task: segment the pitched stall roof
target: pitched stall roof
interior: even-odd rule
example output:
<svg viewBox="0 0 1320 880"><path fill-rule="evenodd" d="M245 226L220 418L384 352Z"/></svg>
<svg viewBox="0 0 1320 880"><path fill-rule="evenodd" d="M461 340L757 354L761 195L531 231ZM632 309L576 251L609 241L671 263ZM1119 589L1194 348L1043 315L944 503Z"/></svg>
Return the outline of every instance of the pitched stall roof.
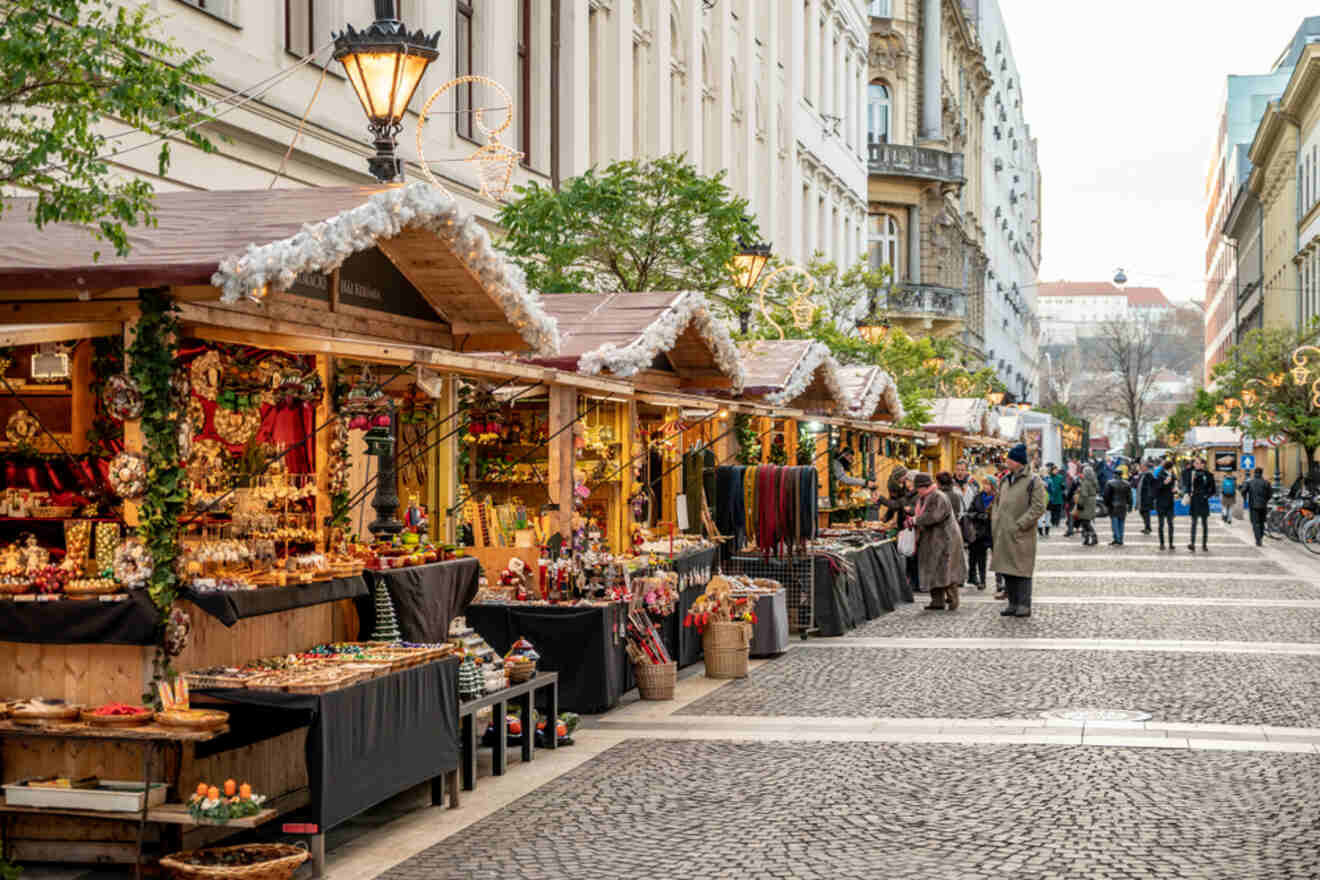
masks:
<svg viewBox="0 0 1320 880"><path fill-rule="evenodd" d="M925 430L940 432L960 432L980 435L989 434L989 404L981 398L938 398L933 401L930 422L925 426Z"/></svg>
<svg viewBox="0 0 1320 880"><path fill-rule="evenodd" d="M39 230L30 221L35 199L15 199L0 218L0 290L60 290L74 292L122 287L177 286L215 286L222 301L236 302L266 290L287 290L300 272L330 273L352 255L375 247L385 254L456 334L469 334L468 350L483 348L483 337L498 339L502 348L515 333L533 351L553 354L557 343L554 322L541 307L538 296L526 289L522 273L498 254L475 217L465 214L448 192L425 183L389 186L159 193L154 198L157 226L128 229L131 253L121 258L83 226L51 223Z"/></svg>
<svg viewBox="0 0 1320 880"><path fill-rule="evenodd" d="M698 292L639 292L607 294L560 294L544 296L541 304L557 323L560 342L559 356L541 362L591 375L607 372L618 377L630 377L651 367L662 354L683 380L701 380L702 387L725 384L732 393L740 393L746 383L746 373L736 346L726 326L712 315L706 298Z"/></svg>
<svg viewBox="0 0 1320 880"><path fill-rule="evenodd" d="M761 398L770 405L792 407L820 413L844 413L850 409L851 403L843 383L840 366L824 344L809 340L763 340L743 344L740 348L747 376L745 392L748 396Z"/></svg>
<svg viewBox="0 0 1320 880"><path fill-rule="evenodd" d="M851 417L866 420L901 421L905 415L896 384L892 376L880 367L851 366L840 368L841 381L846 397L852 403L848 413Z"/></svg>

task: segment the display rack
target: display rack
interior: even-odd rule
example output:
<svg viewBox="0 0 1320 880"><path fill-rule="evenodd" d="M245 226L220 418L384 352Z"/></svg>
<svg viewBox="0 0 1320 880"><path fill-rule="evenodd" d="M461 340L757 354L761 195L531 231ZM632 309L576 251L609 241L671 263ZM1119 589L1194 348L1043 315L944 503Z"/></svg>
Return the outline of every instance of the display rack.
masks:
<svg viewBox="0 0 1320 880"><path fill-rule="evenodd" d="M809 554L780 557L745 554L731 556L724 565L729 573L780 581L786 592L790 631L797 633L805 641L811 633L817 633L815 601L815 557Z"/></svg>

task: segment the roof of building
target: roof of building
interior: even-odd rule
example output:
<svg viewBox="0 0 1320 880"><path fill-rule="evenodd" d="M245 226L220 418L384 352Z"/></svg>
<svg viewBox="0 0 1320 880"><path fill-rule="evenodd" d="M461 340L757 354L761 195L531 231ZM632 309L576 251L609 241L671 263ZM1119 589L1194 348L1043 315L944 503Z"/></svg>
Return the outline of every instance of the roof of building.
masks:
<svg viewBox="0 0 1320 880"><path fill-rule="evenodd" d="M772 405L796 407L809 410L846 412L851 409L852 403L844 386L841 367L824 344L810 340L761 340L742 344L741 350L746 377L745 393L749 396L759 396Z"/></svg>
<svg viewBox="0 0 1320 880"><path fill-rule="evenodd" d="M867 420L876 419L894 421L900 421L905 414L894 379L889 373L877 366L852 366L840 368L841 382L848 399L853 404L847 413L855 418Z"/></svg>
<svg viewBox="0 0 1320 880"><path fill-rule="evenodd" d="M126 229L132 251L122 258L84 226L53 222L39 229L31 222L36 199L12 199L0 218L0 289L82 291L129 287L175 286L214 287L221 301L234 302L290 288L300 273L329 274L354 255L376 247L388 258L455 333L507 337L516 332L533 352L554 353L558 342L554 322L540 306L539 297L526 289L522 272L497 253L477 219L463 211L449 192L421 182L404 185L235 191L188 191L157 193L153 198L156 224Z"/></svg>
<svg viewBox="0 0 1320 880"><path fill-rule="evenodd" d="M706 298L698 292L632 292L607 294L558 294L544 296L541 304L558 325L560 356L540 362L588 374L608 373L627 378L651 367L662 354L683 379L728 377L733 394L741 392L748 378L739 352L725 324L712 315Z"/></svg>
<svg viewBox="0 0 1320 880"><path fill-rule="evenodd" d="M1042 283L1038 287L1038 297L1075 297L1126 296L1130 307L1162 307L1171 308L1172 304L1159 288L1127 286L1122 289L1108 281L1086 282L1061 281Z"/></svg>
<svg viewBox="0 0 1320 880"><path fill-rule="evenodd" d="M996 419L993 428L991 425L989 404L982 398L937 398L932 402L930 421L924 426L927 431L957 431L975 434L991 434L998 426L1000 420Z"/></svg>

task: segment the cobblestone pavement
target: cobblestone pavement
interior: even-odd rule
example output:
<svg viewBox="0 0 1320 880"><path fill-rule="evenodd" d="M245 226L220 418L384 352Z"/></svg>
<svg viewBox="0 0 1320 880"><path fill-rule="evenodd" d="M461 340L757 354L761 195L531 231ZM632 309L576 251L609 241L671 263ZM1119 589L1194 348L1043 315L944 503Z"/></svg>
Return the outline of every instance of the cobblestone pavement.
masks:
<svg viewBox="0 0 1320 880"><path fill-rule="evenodd" d="M385 880L567 880L571 878L872 878L1128 880L1132 878L1304 878L1320 874L1320 848L1313 839L1320 816L1320 760L1304 755L1207 753L1052 746L983 746L657 741L630 740L382 875Z"/></svg>
<svg viewBox="0 0 1320 880"><path fill-rule="evenodd" d="M1320 586L1298 581L1289 582L1273 578L1252 578L1249 573L1226 579L1163 578L1153 574L1148 578L1108 579L1101 573L1073 576L1043 573L1035 577L1033 591L1034 596L1145 597L1308 600L1320 601ZM972 595L972 591L964 591L964 596Z"/></svg>
<svg viewBox="0 0 1320 880"><path fill-rule="evenodd" d="M850 648L794 649L745 680L735 681L680 710L677 715L708 715L945 718L1033 717L1043 710L1092 706L1149 711L1157 721L1320 727L1320 656L1162 652L1154 651Z"/></svg>
<svg viewBox="0 0 1320 880"><path fill-rule="evenodd" d="M1107 554L1108 548L1099 547L1083 548L1079 547L1074 551L1057 554L1068 558L1049 558L1038 560L1036 573L1047 574L1051 571L1083 571L1112 572L1117 570L1142 573L1179 572L1223 574L1227 571L1240 571L1256 574L1282 574L1286 570L1277 563L1262 559L1241 559L1229 551L1203 554L1198 551L1195 556L1184 549L1180 552L1168 553L1162 557L1158 554Z"/></svg>
<svg viewBox="0 0 1320 880"><path fill-rule="evenodd" d="M1033 639L1038 638L1238 641L1249 637L1251 641L1276 642L1320 642L1320 601L1315 608L1275 607L1229 607L1210 605L1169 606L1165 605L1037 604L1031 619L1001 618L1002 603L966 603L956 612L924 612L920 604L908 606L869 622L846 634L855 638L899 637ZM964 596L986 595L973 590L964 590Z"/></svg>

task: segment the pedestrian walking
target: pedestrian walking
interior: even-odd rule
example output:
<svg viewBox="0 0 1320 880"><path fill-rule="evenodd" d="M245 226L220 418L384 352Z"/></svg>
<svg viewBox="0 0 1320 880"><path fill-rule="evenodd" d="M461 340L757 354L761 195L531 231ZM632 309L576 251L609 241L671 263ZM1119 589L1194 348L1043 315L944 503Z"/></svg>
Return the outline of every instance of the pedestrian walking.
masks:
<svg viewBox="0 0 1320 880"><path fill-rule="evenodd" d="M1125 523L1132 495L1132 489L1126 478L1127 474L1126 466L1120 466L1114 478L1109 481L1103 492L1103 500L1109 514L1113 536L1109 546L1124 546Z"/></svg>
<svg viewBox="0 0 1320 880"><path fill-rule="evenodd" d="M1076 461L1070 461L1067 466L1067 471L1065 483L1065 496L1064 501L1065 505L1066 527L1065 537L1072 537L1076 530L1075 525L1076 521L1075 517L1076 493L1080 484L1080 471Z"/></svg>
<svg viewBox="0 0 1320 880"><path fill-rule="evenodd" d="M1153 472L1154 488L1153 505L1158 518L1158 528L1160 539L1160 550L1165 549L1165 533L1167 524L1168 542L1168 550L1174 550L1174 510L1176 481L1171 460L1166 458Z"/></svg>
<svg viewBox="0 0 1320 880"><path fill-rule="evenodd" d="M1137 489L1137 508L1142 518L1143 524L1142 534L1147 535L1152 534L1151 521L1151 514L1154 508L1157 484L1154 474L1154 466L1150 460L1144 460L1141 465L1141 474L1139 478Z"/></svg>
<svg viewBox="0 0 1320 880"><path fill-rule="evenodd" d="M937 488L944 493L950 504L955 519L960 519L964 509L964 503L962 495L956 490L952 474L942 470L936 475L935 480Z"/></svg>
<svg viewBox="0 0 1320 880"><path fill-rule="evenodd" d="M981 489L977 480L971 476L968 463L960 460L955 466L953 477L956 490L962 498L963 504L962 508L964 512L969 510L973 501Z"/></svg>
<svg viewBox="0 0 1320 880"><path fill-rule="evenodd" d="M1047 475L1045 480L1048 494L1049 525L1044 531L1048 537L1050 528L1059 526L1062 518L1064 501L1065 485L1065 478L1054 463L1048 463L1047 468Z"/></svg>
<svg viewBox="0 0 1320 880"><path fill-rule="evenodd" d="M1231 525L1233 509L1236 502L1237 482L1234 473L1227 473L1221 482L1221 502L1223 523Z"/></svg>
<svg viewBox="0 0 1320 880"><path fill-rule="evenodd" d="M1243 488L1243 502L1248 509L1256 546L1261 546L1263 541L1267 512L1267 508L1273 493L1270 483L1263 479L1261 468L1255 468L1253 477Z"/></svg>
<svg viewBox="0 0 1320 880"><path fill-rule="evenodd" d="M1090 465L1086 465L1083 469L1080 485L1077 493L1076 510L1076 516L1082 532L1083 546L1092 546L1098 543L1093 526L1093 521L1096 515L1096 504L1099 493L1099 489L1094 468Z"/></svg>
<svg viewBox="0 0 1320 880"><path fill-rule="evenodd" d="M1191 524L1191 535L1188 550L1194 552L1196 548L1196 538L1198 521L1201 527L1202 550L1208 553L1208 519L1210 511L1210 499L1215 494L1216 488L1214 477L1206 468L1206 461L1202 458L1198 457L1193 460L1192 467L1183 474L1183 491L1188 500Z"/></svg>
<svg viewBox="0 0 1320 880"><path fill-rule="evenodd" d="M931 602L925 610L957 610L960 604L960 591L967 578L967 566L962 537L948 493L937 488L934 480L927 474L917 474L913 481L918 497L914 525L916 526L920 581L931 594ZM951 475L944 474L952 486Z"/></svg>
<svg viewBox="0 0 1320 880"><path fill-rule="evenodd" d="M991 510L993 554L992 569L1003 576L1005 589L1009 604L1000 616L1031 617L1032 584L1037 548L1037 537L1034 530L1035 524L1048 508L1048 493L1042 480L1027 468L1027 451L1024 444L1018 444L1009 453L1008 473L1001 482Z"/></svg>
<svg viewBox="0 0 1320 880"><path fill-rule="evenodd" d="M987 568L988 556L992 546L991 512L998 488L998 481L992 476L986 476L981 482L981 489L973 500L967 514L973 530L973 541L968 545L969 559L969 583L974 584L980 591L987 587Z"/></svg>
<svg viewBox="0 0 1320 880"><path fill-rule="evenodd" d="M891 472L886 489L888 496L877 495L875 499L877 504L888 509L882 521L894 523L896 528L901 529L908 526L915 509L917 497L912 487L912 473L900 465ZM918 553L905 558L905 574L914 592L925 592L920 585L917 558Z"/></svg>

